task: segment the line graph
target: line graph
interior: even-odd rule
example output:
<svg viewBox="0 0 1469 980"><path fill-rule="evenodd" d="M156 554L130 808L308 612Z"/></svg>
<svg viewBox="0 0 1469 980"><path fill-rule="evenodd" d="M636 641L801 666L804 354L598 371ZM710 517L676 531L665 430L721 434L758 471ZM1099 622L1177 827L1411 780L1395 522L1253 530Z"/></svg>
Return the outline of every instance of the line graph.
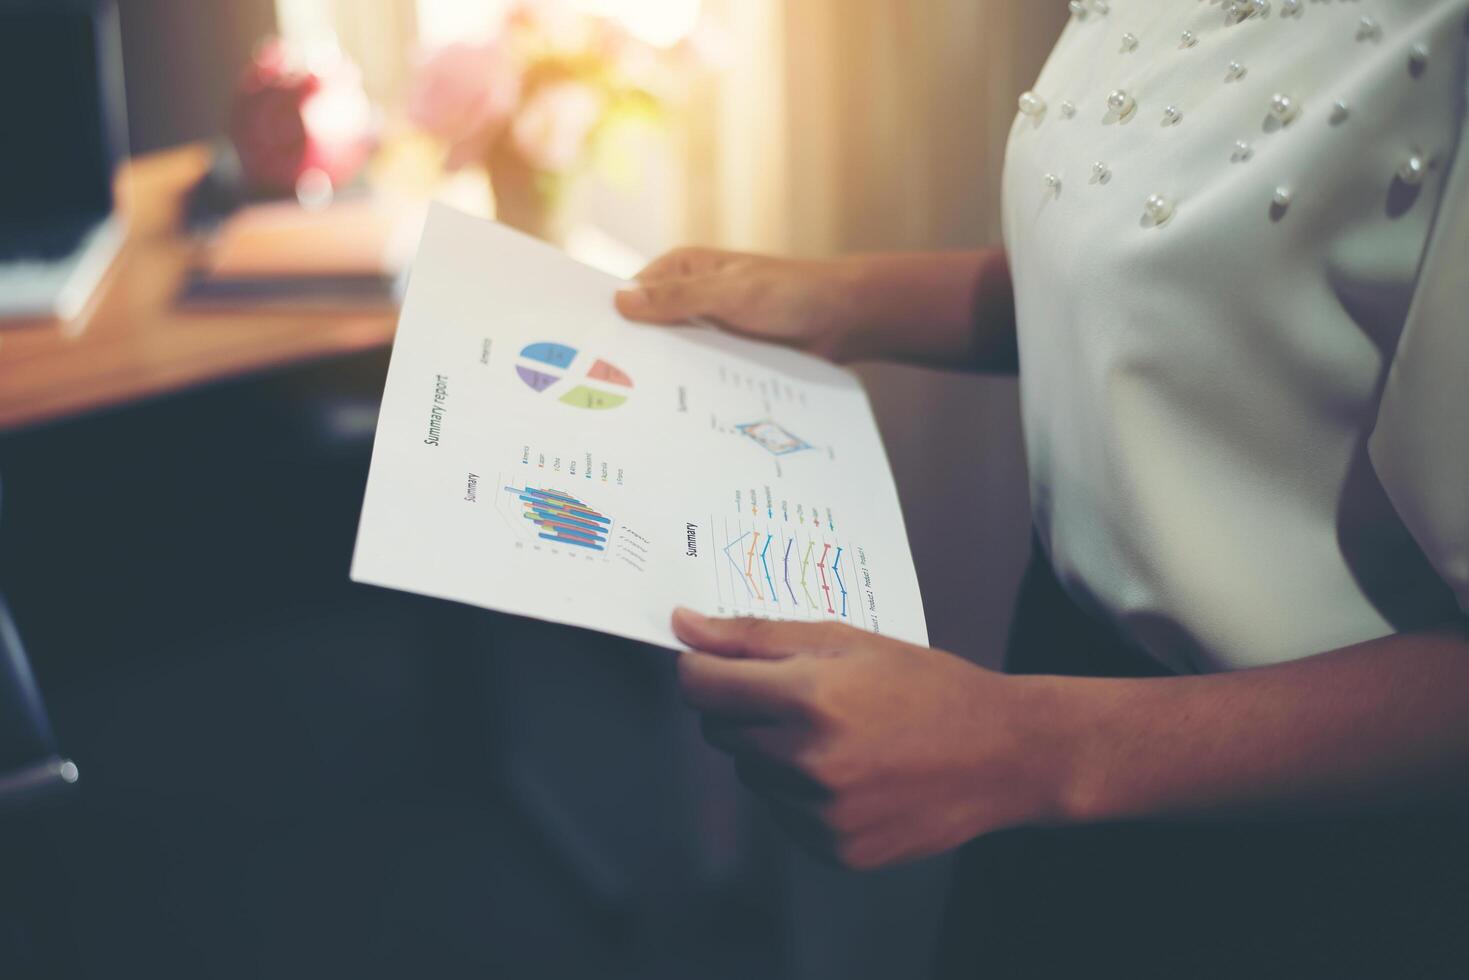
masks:
<svg viewBox="0 0 1469 980"><path fill-rule="evenodd" d="M809 604L814 608L816 604L815 600L812 596L808 586L808 578L812 552L814 549L814 542L808 543L806 554L802 564L801 586Z"/></svg>
<svg viewBox="0 0 1469 980"><path fill-rule="evenodd" d="M718 519L711 516L709 525L717 531L713 559L715 585L724 614L795 620L853 622L864 626L867 618L864 604L854 601L851 594L854 571L853 548L825 533L793 526L751 525L737 518Z"/></svg>
<svg viewBox="0 0 1469 980"><path fill-rule="evenodd" d="M842 548L837 548L836 553L836 558L831 559L831 572L836 573L836 588L842 589L842 616L846 617L846 583L842 581Z"/></svg>
<svg viewBox="0 0 1469 980"><path fill-rule="evenodd" d="M753 532L750 548L748 555L745 574L752 590L759 599L764 600L764 596L760 591L758 582L753 573L753 567L755 556L755 550L760 537L759 532Z"/></svg>
<svg viewBox="0 0 1469 980"><path fill-rule="evenodd" d="M791 552L795 542L793 539L787 539L783 568L784 574L784 582L791 599L793 605L798 602L791 584L790 575L790 562Z"/></svg>
<svg viewBox="0 0 1469 980"><path fill-rule="evenodd" d="M723 553L735 571L735 578L744 584L750 595L755 595L749 584L747 578L740 568L738 562L730 552L741 545L745 537L749 537L749 531L745 533L725 546ZM716 586L718 583L718 579L716 574Z"/></svg>
<svg viewBox="0 0 1469 980"><path fill-rule="evenodd" d="M761 552L761 564L763 568L767 586L772 596L775 596L775 601L779 602L779 598L775 591L774 585L771 579L771 574L767 559L769 548L773 538L767 535L765 544Z"/></svg>
<svg viewBox="0 0 1469 980"><path fill-rule="evenodd" d="M830 551L830 545L824 545L822 554L817 566L820 576L822 593L824 593L827 611L829 613L835 613L831 600L831 590L826 574L826 559L827 555Z"/></svg>

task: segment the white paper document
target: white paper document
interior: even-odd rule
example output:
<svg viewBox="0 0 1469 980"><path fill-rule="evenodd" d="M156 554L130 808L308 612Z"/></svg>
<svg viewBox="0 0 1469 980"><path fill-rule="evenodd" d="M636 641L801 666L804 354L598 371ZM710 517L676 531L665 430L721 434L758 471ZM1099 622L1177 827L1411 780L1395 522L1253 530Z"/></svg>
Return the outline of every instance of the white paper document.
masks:
<svg viewBox="0 0 1469 980"><path fill-rule="evenodd" d="M383 399L352 571L353 580L592 629L677 649L668 618L678 604L712 615L843 623L917 643L928 642L921 598L893 479L866 395L853 374L810 356L702 328L631 325L613 310L613 294L623 284L515 231L438 206L429 218L405 298Z"/></svg>

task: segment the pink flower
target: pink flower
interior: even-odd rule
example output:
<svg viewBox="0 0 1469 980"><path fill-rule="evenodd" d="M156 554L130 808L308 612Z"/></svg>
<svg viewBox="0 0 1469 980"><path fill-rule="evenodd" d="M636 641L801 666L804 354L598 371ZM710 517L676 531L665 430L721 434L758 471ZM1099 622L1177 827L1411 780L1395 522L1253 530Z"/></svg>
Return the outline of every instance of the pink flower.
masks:
<svg viewBox="0 0 1469 980"><path fill-rule="evenodd" d="M509 52L502 43L492 41L480 44L453 43L429 55L420 65L408 101L408 115L415 124L452 145L446 166L455 169L485 156L520 98L520 72Z"/></svg>
<svg viewBox="0 0 1469 980"><path fill-rule="evenodd" d="M533 168L551 172L564 172L573 168L580 159L592 130L601 118L605 107L603 96L591 87L577 82L564 81L549 84L535 91L518 113L511 126L511 137L517 150Z"/></svg>

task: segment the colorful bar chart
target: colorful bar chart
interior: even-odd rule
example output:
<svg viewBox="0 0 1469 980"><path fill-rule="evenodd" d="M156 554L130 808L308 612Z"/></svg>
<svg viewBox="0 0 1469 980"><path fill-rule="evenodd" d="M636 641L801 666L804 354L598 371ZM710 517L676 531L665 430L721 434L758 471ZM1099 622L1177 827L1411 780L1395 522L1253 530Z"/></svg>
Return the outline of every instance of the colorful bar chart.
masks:
<svg viewBox="0 0 1469 980"><path fill-rule="evenodd" d="M505 486L505 491L517 497L523 504L522 517L536 527L540 539L595 551L606 551L611 520L575 497L558 491L526 487Z"/></svg>

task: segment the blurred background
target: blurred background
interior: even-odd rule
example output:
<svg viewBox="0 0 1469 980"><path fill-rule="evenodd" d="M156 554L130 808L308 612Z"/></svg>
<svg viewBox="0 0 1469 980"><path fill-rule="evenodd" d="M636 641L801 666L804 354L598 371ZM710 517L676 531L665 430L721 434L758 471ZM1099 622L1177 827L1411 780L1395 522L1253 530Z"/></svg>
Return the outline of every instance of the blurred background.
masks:
<svg viewBox="0 0 1469 980"><path fill-rule="evenodd" d="M820 867L785 842L677 700L669 655L599 636L352 585L346 575L400 290L425 203L436 198L514 225L621 276L681 242L795 254L976 247L998 240L998 183L1014 108L1067 17L1065 5L983 0L0 0L0 117L10 120L0 182L0 977L121 976L889 977L922 976L941 912L947 869L943 860L862 876ZM862 365L898 480L934 644L996 664L1030 539L1014 380Z"/></svg>

